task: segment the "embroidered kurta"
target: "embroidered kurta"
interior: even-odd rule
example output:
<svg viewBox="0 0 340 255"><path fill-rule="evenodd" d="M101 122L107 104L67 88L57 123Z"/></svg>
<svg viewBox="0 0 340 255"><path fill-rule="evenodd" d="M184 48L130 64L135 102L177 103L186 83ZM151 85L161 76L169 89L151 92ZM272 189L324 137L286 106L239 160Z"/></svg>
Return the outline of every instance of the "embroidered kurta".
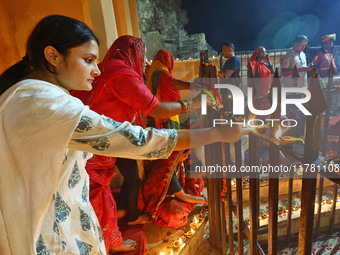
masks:
<svg viewBox="0 0 340 255"><path fill-rule="evenodd" d="M141 159L167 158L171 153L176 143L177 137L175 130L142 129L127 122L120 123L92 111L79 100L71 96L65 89L47 82L36 80L24 80L9 88L0 98L0 138L1 142L0 170L0 254L106 254L105 248L97 218L89 201L88 195L89 179L84 167L86 159L89 155L82 151L110 156Z"/></svg>

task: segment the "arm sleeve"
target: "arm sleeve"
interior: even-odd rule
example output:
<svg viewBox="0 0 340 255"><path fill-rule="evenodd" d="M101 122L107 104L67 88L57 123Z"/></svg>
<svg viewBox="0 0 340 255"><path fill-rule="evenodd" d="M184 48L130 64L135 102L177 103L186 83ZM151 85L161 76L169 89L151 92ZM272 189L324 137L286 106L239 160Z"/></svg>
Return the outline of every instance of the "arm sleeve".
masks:
<svg viewBox="0 0 340 255"><path fill-rule="evenodd" d="M174 79L174 78L168 71L164 70L160 73L159 80L160 84L162 84L169 88L173 87L172 86L172 83Z"/></svg>
<svg viewBox="0 0 340 255"><path fill-rule="evenodd" d="M103 115L98 114L86 107L74 132L68 147L71 149L88 152L105 156L128 158L135 159L149 159L168 158L173 150L177 142L177 134L176 130L159 130L152 128L144 129L138 126L134 126L127 122L119 123Z"/></svg>
<svg viewBox="0 0 340 255"><path fill-rule="evenodd" d="M158 99L152 94L143 82L136 77L127 75L124 75L112 81L115 86L110 86L109 90L113 94L119 99L129 105L133 108L142 112L147 115L155 109L160 103Z"/></svg>
<svg viewBox="0 0 340 255"><path fill-rule="evenodd" d="M225 71L230 70L234 71L238 69L237 62L236 58L234 57L231 58L231 59L226 62L224 67L223 70Z"/></svg>

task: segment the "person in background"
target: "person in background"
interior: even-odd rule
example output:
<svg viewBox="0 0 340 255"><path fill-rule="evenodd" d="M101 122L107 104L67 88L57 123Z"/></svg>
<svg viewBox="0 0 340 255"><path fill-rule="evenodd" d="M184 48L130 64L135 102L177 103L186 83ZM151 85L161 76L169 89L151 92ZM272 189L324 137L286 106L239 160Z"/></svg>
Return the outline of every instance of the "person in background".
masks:
<svg viewBox="0 0 340 255"><path fill-rule="evenodd" d="M284 87L291 87L295 86L301 88L308 88L307 77L307 72L311 68L307 66L307 62L305 53L303 52L308 42L307 36L303 35L298 35L295 39L293 48L288 51L281 59L282 82ZM298 109L292 105L287 105L287 118L298 120L298 124L295 128L288 131L291 135L299 137L304 135L304 131L305 115ZM296 66L299 77L295 78L292 78L293 72Z"/></svg>
<svg viewBox="0 0 340 255"><path fill-rule="evenodd" d="M293 87L293 81L292 76L295 66L299 74L299 78L297 79L297 83L295 86L299 87L303 87L307 88L307 71L311 69L307 65L306 55L303 51L308 43L308 38L304 35L298 35L295 39L293 48L288 51L281 59L281 66L283 86L288 87Z"/></svg>
<svg viewBox="0 0 340 255"><path fill-rule="evenodd" d="M72 95L80 99L84 104L89 106L93 110L120 122L126 121L135 123L146 128L146 122L145 115L149 115L155 118L169 118L170 116L177 115L189 109L189 101L182 101L160 102L158 98L152 94L144 84L143 74L146 63L146 48L144 43L141 39L131 36L125 35L116 39L106 54L103 61L98 65L102 75L94 80L92 91L72 91ZM127 215L127 220L129 225L141 224L147 222L149 218L144 215L139 215L138 210L138 199L140 179L136 161L128 159L119 159L95 155L87 161L86 169L90 177L90 198L103 230L104 239L108 250L119 251L122 240L121 233L118 227L117 220ZM124 181L120 191L117 206L111 191L110 184L115 171L114 164L118 166L120 173L124 176ZM191 104L199 109L200 101L196 100ZM190 83L185 83L186 89L190 89Z"/></svg>
<svg viewBox="0 0 340 255"><path fill-rule="evenodd" d="M256 89L258 94L257 96L262 97L268 95L271 87L271 78L274 71L267 54L266 55L266 50L263 46L259 46L253 53L247 66L248 70L248 79L252 74L255 79L255 84L257 85ZM271 108L270 102L268 98L260 98L258 109L262 109L262 110ZM260 77L254 77L256 73Z"/></svg>
<svg viewBox="0 0 340 255"><path fill-rule="evenodd" d="M316 66L318 70L318 72L321 78L325 78L328 77L328 72L330 65L333 65L336 74L338 73L337 68L334 61L333 50L333 46L336 39L336 35L334 32L333 34L329 34L322 37L322 46L321 51L316 54L313 59L310 65L311 66Z"/></svg>
<svg viewBox="0 0 340 255"><path fill-rule="evenodd" d="M196 197L192 195L199 195L202 190L195 192L190 195L185 193L178 179L178 175L186 177L182 162L188 157L189 152L175 152L166 160L156 161L152 161L147 177L142 186L142 192L143 202L140 209L144 214L149 215L152 221L157 224L164 226L180 227L186 223L187 216L191 211L193 206L186 203L166 199L167 203L164 203L167 192L174 194L181 200L185 202L196 203L203 203L207 200L201 197ZM169 51L162 49L157 52L154 58L150 68L147 74L147 86L152 93L161 101L177 102L180 98L180 90L190 90L190 83L175 79L171 74L174 63L173 56ZM160 128L168 128L181 129L178 115L168 118L155 118L149 117L148 126ZM204 187L203 179L197 179L200 183L199 187ZM176 210L171 210L176 207Z"/></svg>
<svg viewBox="0 0 340 255"><path fill-rule="evenodd" d="M233 43L229 42L225 42L223 45L222 50L223 57L227 59L218 75L220 78L220 83L225 84L232 84L238 86L240 86L240 82L239 75L241 67L241 63L240 59L236 56L235 55L235 47ZM224 108L227 111L232 111L232 102L233 102L232 98L231 93L226 90L222 90L221 93L221 97L223 102Z"/></svg>
<svg viewBox="0 0 340 255"><path fill-rule="evenodd" d="M146 78L146 86L157 99L161 102L180 102L180 90L190 90L190 82L183 81L178 79L172 76L172 72L174 65L174 60L172 54L166 50L162 49L157 52L147 73ZM151 126L159 128L171 128L180 129L179 116L175 115L167 118L166 116L158 118L148 118L153 124L147 126Z"/></svg>
<svg viewBox="0 0 340 255"><path fill-rule="evenodd" d="M222 50L223 57L227 59L223 66L222 70L219 73L219 77L222 78L228 78L235 77L235 74L240 72L241 64L241 63L240 59L236 56L235 55L235 50L234 52L235 47L233 43L229 42L225 42L223 45Z"/></svg>

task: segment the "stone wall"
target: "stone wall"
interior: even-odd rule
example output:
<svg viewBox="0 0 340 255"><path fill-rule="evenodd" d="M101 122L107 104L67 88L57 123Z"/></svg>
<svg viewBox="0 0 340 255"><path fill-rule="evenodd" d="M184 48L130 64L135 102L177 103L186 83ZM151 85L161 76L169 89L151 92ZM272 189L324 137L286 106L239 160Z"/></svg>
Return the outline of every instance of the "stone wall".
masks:
<svg viewBox="0 0 340 255"><path fill-rule="evenodd" d="M207 44L204 33L195 34L189 35L184 28L188 21L185 10L181 10L182 0L136 0L139 24L141 36L146 45L148 58L151 60L159 49L164 49L168 50L173 54L174 58L186 59L190 58L199 58L199 50L208 49L210 56L217 55L217 53L211 46Z"/></svg>

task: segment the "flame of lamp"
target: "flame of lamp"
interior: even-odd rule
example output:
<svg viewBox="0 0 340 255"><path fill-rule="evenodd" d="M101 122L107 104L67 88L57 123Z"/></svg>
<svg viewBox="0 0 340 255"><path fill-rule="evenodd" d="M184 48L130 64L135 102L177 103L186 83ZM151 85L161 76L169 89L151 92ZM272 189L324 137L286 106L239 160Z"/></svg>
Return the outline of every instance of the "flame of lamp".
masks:
<svg viewBox="0 0 340 255"><path fill-rule="evenodd" d="M282 131L280 125L279 127L275 134L275 138L278 139L280 139L278 138L282 136Z"/></svg>

